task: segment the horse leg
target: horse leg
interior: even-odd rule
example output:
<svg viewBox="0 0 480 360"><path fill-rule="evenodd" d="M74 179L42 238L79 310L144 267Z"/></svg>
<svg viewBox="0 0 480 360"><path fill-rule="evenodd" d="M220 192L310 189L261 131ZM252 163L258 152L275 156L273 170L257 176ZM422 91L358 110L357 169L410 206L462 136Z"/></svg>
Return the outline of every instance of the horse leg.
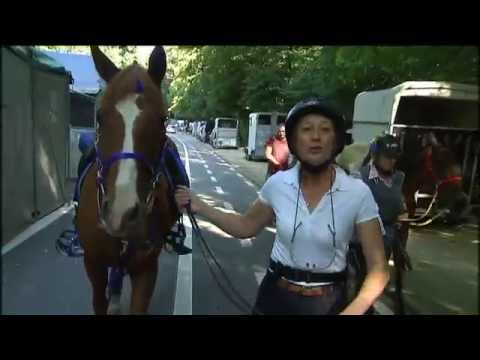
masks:
<svg viewBox="0 0 480 360"><path fill-rule="evenodd" d="M155 258L149 265L145 267L145 270L139 273L134 273L130 275L131 279L132 289L131 301L130 310L131 314L142 314L146 315L148 310L149 305L152 297L157 277L158 267L157 259Z"/></svg>
<svg viewBox="0 0 480 360"><path fill-rule="evenodd" d="M92 285L93 297L93 306L95 315L107 315L108 301L106 295L106 289L108 281L108 268L105 266L93 264L85 259L85 265L86 271Z"/></svg>

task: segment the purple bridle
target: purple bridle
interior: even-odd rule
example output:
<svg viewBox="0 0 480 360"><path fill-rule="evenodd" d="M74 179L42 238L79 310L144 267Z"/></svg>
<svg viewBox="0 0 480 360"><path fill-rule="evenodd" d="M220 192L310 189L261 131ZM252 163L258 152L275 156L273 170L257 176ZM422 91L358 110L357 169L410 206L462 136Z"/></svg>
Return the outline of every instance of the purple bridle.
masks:
<svg viewBox="0 0 480 360"><path fill-rule="evenodd" d="M106 160L102 161L101 154L96 144L97 156L96 154L97 174L96 178L97 190L97 201L99 216L102 223L103 221L101 211L102 205L105 198L106 188L105 181L109 170L115 162L127 159L132 159L143 162L148 168L153 176L151 189L146 199L146 203L149 208L152 206L151 202L153 199L153 194L158 184L159 180L164 173L163 164L166 142L165 142L158 157L158 164L156 167L142 154L127 152L119 152L115 153Z"/></svg>

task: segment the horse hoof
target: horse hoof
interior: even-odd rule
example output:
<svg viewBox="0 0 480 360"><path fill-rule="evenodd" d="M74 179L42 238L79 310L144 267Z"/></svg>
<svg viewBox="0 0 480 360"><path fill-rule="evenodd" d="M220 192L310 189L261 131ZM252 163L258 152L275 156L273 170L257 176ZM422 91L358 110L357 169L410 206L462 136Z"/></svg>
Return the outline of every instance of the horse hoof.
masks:
<svg viewBox="0 0 480 360"><path fill-rule="evenodd" d="M121 314L121 310L120 295L112 295L110 299L107 311L107 315L119 315Z"/></svg>

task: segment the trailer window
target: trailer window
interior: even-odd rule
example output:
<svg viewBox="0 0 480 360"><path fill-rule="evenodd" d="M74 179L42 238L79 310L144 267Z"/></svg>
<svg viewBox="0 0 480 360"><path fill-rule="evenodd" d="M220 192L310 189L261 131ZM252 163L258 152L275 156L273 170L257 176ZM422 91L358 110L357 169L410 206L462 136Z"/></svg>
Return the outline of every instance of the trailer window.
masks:
<svg viewBox="0 0 480 360"><path fill-rule="evenodd" d="M428 126L473 129L478 128L478 101L457 100L437 98L417 97L402 97L399 104L394 123L406 125Z"/></svg>
<svg viewBox="0 0 480 360"><path fill-rule="evenodd" d="M270 125L271 123L271 116L269 115L259 115L258 118L258 125Z"/></svg>
<svg viewBox="0 0 480 360"><path fill-rule="evenodd" d="M236 128L237 126L237 121L235 120L223 119L219 119L218 122L218 127L221 128Z"/></svg>

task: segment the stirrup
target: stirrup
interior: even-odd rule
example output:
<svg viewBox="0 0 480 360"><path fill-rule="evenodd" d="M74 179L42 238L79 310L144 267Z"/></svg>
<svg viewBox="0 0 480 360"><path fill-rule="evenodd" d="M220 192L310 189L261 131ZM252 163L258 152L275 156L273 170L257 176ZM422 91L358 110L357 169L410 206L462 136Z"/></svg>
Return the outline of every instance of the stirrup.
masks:
<svg viewBox="0 0 480 360"><path fill-rule="evenodd" d="M165 246L166 252L175 252L179 255L183 255L190 254L193 250L184 245L184 243L186 236L185 226L180 222L176 224L166 236L166 242L169 246ZM169 250L169 247L171 247L172 250Z"/></svg>
<svg viewBox="0 0 480 360"><path fill-rule="evenodd" d="M61 234L55 241L55 247L58 253L65 256L70 257L82 257L84 254L84 250L81 245L79 239L78 233L73 230L64 230Z"/></svg>

